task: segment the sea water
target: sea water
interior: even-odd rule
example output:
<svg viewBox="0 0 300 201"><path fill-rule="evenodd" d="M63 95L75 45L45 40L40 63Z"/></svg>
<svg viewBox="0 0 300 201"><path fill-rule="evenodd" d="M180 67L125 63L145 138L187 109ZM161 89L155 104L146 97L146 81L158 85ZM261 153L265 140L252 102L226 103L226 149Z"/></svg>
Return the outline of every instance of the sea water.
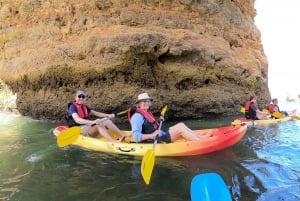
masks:
<svg viewBox="0 0 300 201"><path fill-rule="evenodd" d="M210 172L215 172L221 175L227 185L233 200L246 201L267 201L300 200L300 120L292 121L256 128L249 128L244 138L237 144L227 149L205 155L185 157L170 157L156 158L154 168L149 186L145 184L140 174L141 157L123 156L84 150L77 147L58 148L51 130L59 124L46 121L41 121L9 113L0 113L0 200L21 201L86 201L124 201L156 200L175 201L190 201L190 182L195 175ZM227 117L218 119L207 119L184 121L192 129L212 128L230 124L236 117ZM299 103L285 103L280 106L285 110L299 109ZM169 126L177 122L169 122L165 121L164 126ZM122 128L128 128L128 125L118 125ZM219 189L216 185L216 194Z"/></svg>

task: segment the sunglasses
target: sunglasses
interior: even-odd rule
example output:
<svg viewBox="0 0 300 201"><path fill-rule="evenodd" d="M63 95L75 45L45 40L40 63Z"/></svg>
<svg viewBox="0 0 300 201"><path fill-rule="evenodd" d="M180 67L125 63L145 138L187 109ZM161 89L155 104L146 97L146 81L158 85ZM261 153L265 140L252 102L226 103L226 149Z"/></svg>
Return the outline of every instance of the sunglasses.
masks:
<svg viewBox="0 0 300 201"><path fill-rule="evenodd" d="M78 95L78 98L82 98L85 99L85 96L83 95Z"/></svg>

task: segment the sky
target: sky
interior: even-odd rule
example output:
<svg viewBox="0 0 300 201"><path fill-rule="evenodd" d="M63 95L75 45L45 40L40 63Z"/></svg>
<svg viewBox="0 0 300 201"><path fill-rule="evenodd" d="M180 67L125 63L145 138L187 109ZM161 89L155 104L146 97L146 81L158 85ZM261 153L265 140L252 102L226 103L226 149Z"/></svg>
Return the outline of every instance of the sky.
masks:
<svg viewBox="0 0 300 201"><path fill-rule="evenodd" d="M300 79L298 69L299 71L300 59L300 25L299 21L300 17L300 0L255 0L255 7L257 14L255 18L255 23L261 33L261 38L264 50L269 64L268 69L268 76L269 80L268 83L272 98L286 99L286 96L295 97L300 93Z"/></svg>

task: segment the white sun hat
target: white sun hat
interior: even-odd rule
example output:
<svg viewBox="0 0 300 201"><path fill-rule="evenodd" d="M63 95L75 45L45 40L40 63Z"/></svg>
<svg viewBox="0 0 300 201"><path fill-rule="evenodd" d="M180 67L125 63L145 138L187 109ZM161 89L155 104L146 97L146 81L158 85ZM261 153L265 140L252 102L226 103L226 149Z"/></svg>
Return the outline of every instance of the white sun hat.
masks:
<svg viewBox="0 0 300 201"><path fill-rule="evenodd" d="M138 95L138 99L137 99L136 103L138 103L142 100L149 100L153 101L153 99L147 94L149 93L143 93Z"/></svg>

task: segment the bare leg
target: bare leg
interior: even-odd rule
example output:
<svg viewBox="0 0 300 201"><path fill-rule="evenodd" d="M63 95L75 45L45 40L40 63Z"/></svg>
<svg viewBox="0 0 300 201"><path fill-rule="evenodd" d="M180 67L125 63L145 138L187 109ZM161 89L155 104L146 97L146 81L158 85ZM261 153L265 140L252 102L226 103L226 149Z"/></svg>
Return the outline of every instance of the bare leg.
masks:
<svg viewBox="0 0 300 201"><path fill-rule="evenodd" d="M98 125L91 127L88 132L89 136L94 137L95 137L99 134L100 134L109 141L114 142L119 142L122 140L120 139L121 140L116 140L113 138L111 136L107 131L106 128L101 125Z"/></svg>
<svg viewBox="0 0 300 201"><path fill-rule="evenodd" d="M103 126L111 130L116 133L120 136L123 137L127 137L131 135L129 134L127 134L120 130L111 120L108 119L102 122L102 124Z"/></svg>
<svg viewBox="0 0 300 201"><path fill-rule="evenodd" d="M120 142L121 138L120 140L116 140L112 138L110 134L107 132L106 128L102 127L103 126L98 126L98 130L100 134L108 140L114 142Z"/></svg>
<svg viewBox="0 0 300 201"><path fill-rule="evenodd" d="M181 136L186 139L189 140L200 140L204 138L210 137L210 135L206 135L200 136L193 131L189 128L183 123L179 123L169 128L169 132L171 137L171 141L173 141L177 139Z"/></svg>
<svg viewBox="0 0 300 201"><path fill-rule="evenodd" d="M266 114L262 113L258 113L258 111L256 114L259 120L260 119L264 120L268 119Z"/></svg>

